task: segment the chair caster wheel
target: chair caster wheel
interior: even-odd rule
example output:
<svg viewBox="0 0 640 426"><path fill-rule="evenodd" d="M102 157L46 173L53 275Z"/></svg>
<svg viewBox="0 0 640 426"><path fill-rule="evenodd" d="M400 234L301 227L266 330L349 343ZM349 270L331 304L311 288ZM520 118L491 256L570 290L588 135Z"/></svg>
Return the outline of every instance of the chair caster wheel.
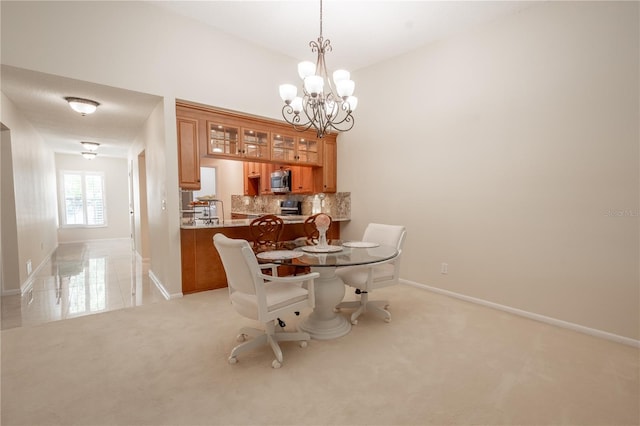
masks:
<svg viewBox="0 0 640 426"><path fill-rule="evenodd" d="M300 341L299 346L302 348L306 348L308 346L308 342L306 341Z"/></svg>
<svg viewBox="0 0 640 426"><path fill-rule="evenodd" d="M281 363L277 360L273 360L272 364L272 368L277 369L281 367Z"/></svg>
<svg viewBox="0 0 640 426"><path fill-rule="evenodd" d="M243 342L245 341L247 336L244 334L239 334L236 339L239 342Z"/></svg>
<svg viewBox="0 0 640 426"><path fill-rule="evenodd" d="M228 361L230 365L231 363L232 365L237 363L238 361L236 357L229 357Z"/></svg>
<svg viewBox="0 0 640 426"><path fill-rule="evenodd" d="M278 324L281 328L285 328L286 326L285 322L283 320L279 319L278 320Z"/></svg>
<svg viewBox="0 0 640 426"><path fill-rule="evenodd" d="M352 325L356 325L358 324L358 320L357 319L353 319L352 321L351 319L351 323Z"/></svg>
<svg viewBox="0 0 640 426"><path fill-rule="evenodd" d="M387 323L390 323L391 322L391 318L386 318L383 320Z"/></svg>

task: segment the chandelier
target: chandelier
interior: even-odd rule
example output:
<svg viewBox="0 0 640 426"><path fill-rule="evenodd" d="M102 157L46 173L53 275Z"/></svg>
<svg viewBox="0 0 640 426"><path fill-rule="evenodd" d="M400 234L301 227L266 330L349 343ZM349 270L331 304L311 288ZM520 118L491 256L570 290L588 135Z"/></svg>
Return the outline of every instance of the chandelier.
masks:
<svg viewBox="0 0 640 426"><path fill-rule="evenodd" d="M292 84L283 84L279 86L280 95L285 104L282 110L283 118L298 131L305 131L313 127L316 131L318 137L322 138L326 133L348 131L354 126L354 120L352 113L357 107L357 98L353 95L355 84L350 78L350 73L345 70L336 70L333 74L333 85L327 71L325 59L325 52L330 52L332 48L329 39L324 40L322 33L322 0L320 0L320 34L317 40L309 43L312 51L317 53L316 63L305 61L298 64L298 73L303 82L303 97L297 96L297 87Z"/></svg>

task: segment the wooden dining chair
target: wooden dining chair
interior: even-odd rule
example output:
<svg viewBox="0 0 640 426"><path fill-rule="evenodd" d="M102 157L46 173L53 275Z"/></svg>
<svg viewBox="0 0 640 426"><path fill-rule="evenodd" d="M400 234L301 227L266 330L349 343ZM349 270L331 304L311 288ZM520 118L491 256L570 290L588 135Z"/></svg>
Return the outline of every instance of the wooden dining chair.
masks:
<svg viewBox="0 0 640 426"><path fill-rule="evenodd" d="M332 220L330 216L324 213L318 213L307 218L303 225L303 231L305 234L306 242L310 245L314 245L318 243L319 233L315 223L319 216L327 216L329 223L329 227L331 226Z"/></svg>
<svg viewBox="0 0 640 426"><path fill-rule="evenodd" d="M284 221L280 218L274 215L267 215L254 219L250 224L250 229L253 240L253 248L255 252L269 249L275 249L280 241L281 236L284 226Z"/></svg>

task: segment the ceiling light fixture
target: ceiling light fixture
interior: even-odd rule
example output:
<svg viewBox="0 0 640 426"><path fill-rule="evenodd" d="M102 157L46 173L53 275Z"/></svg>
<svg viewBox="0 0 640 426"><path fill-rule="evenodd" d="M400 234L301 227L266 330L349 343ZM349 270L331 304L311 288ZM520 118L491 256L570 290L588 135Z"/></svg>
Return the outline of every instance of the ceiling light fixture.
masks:
<svg viewBox="0 0 640 426"><path fill-rule="evenodd" d="M81 153L84 158L90 160L92 160L96 158L97 156L97 152L92 152L86 151Z"/></svg>
<svg viewBox="0 0 640 426"><path fill-rule="evenodd" d="M305 61L298 64L298 73L303 82L303 97L297 96L297 87L292 84L283 84L279 86L280 95L285 104L282 110L283 118L298 131L305 131L314 127L319 138L332 131L342 132L350 130L354 124L352 113L357 107L357 98L353 95L355 84L350 78L350 73L345 70L338 70L333 73L333 81L335 88L328 76L324 54L332 50L329 39L324 40L322 33L322 0L320 0L320 34L317 40L309 42L312 52L317 52L316 65L309 61Z"/></svg>
<svg viewBox="0 0 640 426"><path fill-rule="evenodd" d="M100 104L97 102L92 100L74 97L65 97L65 99L73 110L79 113L83 116L94 113Z"/></svg>
<svg viewBox="0 0 640 426"><path fill-rule="evenodd" d="M89 142L83 141L81 143L85 149L91 152L96 152L100 144L98 143L93 142Z"/></svg>

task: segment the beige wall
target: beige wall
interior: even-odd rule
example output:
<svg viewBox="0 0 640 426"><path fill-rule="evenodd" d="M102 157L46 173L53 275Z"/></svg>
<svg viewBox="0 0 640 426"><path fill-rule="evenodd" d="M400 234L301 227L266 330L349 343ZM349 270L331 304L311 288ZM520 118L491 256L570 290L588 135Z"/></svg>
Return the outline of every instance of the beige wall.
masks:
<svg viewBox="0 0 640 426"><path fill-rule="evenodd" d="M129 187L127 159L121 158L111 158L98 155L94 160L86 160L80 154L72 155L55 153L56 170L59 178L59 172L63 170L70 171L91 171L104 173L106 202L107 226L103 227L96 227L68 228L60 227L58 231L58 239L60 243L101 239L130 238L129 204L128 195Z"/></svg>
<svg viewBox="0 0 640 426"><path fill-rule="evenodd" d="M57 246L57 206L55 182L56 178L53 152L48 149L40 136L25 119L10 100L3 93L1 97L0 122L9 129L10 136L15 200L15 220L10 220L14 224L3 223L3 238L15 232L16 245L2 246L2 253L8 252L14 257L17 252L18 274L18 282L14 273L9 280L3 280L3 294L14 293L26 284L30 278L27 274L26 263L30 259L34 273ZM13 229L4 229L8 225ZM9 266L10 270L15 269Z"/></svg>
<svg viewBox="0 0 640 426"><path fill-rule="evenodd" d="M217 198L223 201L224 205L224 213L225 219L231 219L231 195L244 194L244 179L243 162L230 160L226 160L207 158L203 158L201 165L204 167L216 167L216 174Z"/></svg>
<svg viewBox="0 0 640 426"><path fill-rule="evenodd" d="M452 39L438 43L359 72L355 77L361 97L354 130L339 137L338 190L352 192L352 220L344 235L355 239L371 221L405 224L409 228L401 277L412 281L626 337L639 340L639 132L639 53L638 2L550 2ZM449 274L441 275L441 263L449 263ZM608 216L608 211L629 213L626 217Z"/></svg>

